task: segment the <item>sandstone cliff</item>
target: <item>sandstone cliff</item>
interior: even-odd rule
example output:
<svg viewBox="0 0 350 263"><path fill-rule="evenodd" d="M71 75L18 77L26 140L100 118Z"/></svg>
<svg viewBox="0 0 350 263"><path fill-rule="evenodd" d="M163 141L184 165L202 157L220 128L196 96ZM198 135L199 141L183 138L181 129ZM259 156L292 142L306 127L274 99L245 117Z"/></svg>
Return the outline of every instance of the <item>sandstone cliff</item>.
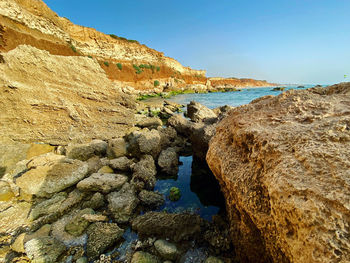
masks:
<svg viewBox="0 0 350 263"><path fill-rule="evenodd" d="M249 104L233 109L225 119L219 124L216 134L210 143L207 160L211 169L220 182L226 198L227 207L231 223L231 232L237 253L242 262L350 262L349 226L350 212L350 165L349 161L350 151L350 83L344 83L326 88L316 88L300 91L288 91L276 97L268 96L256 100Z"/></svg>
<svg viewBox="0 0 350 263"><path fill-rule="evenodd" d="M275 86L278 85L274 83L270 83L265 80L257 80L246 78L240 78L242 79L236 78L224 78L214 77L212 78L207 78L210 82L212 87L218 89L218 88L233 87L239 88L242 87L264 87Z"/></svg>

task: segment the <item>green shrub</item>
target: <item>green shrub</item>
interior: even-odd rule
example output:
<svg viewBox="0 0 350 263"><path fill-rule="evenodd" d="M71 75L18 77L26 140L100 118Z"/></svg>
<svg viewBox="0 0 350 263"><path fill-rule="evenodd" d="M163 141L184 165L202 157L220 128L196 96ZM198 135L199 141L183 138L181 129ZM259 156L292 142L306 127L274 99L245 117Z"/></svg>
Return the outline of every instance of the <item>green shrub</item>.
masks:
<svg viewBox="0 0 350 263"><path fill-rule="evenodd" d="M113 34L108 35L115 39L119 39L119 37Z"/></svg>
<svg viewBox="0 0 350 263"><path fill-rule="evenodd" d="M89 56L87 57L92 59L93 57L91 55L87 55Z"/></svg>
<svg viewBox="0 0 350 263"><path fill-rule="evenodd" d="M140 44L137 40L128 40L130 39L126 40L131 43L135 43Z"/></svg>
<svg viewBox="0 0 350 263"><path fill-rule="evenodd" d="M70 47L73 51L73 52L77 53L77 50L75 46L71 44Z"/></svg>
<svg viewBox="0 0 350 263"><path fill-rule="evenodd" d="M117 63L116 65L120 71L121 69L122 71L122 64L121 63Z"/></svg>
<svg viewBox="0 0 350 263"><path fill-rule="evenodd" d="M156 66L156 71L159 72L160 70L160 66Z"/></svg>
<svg viewBox="0 0 350 263"><path fill-rule="evenodd" d="M104 64L105 66L109 67L109 62L105 61Z"/></svg>
<svg viewBox="0 0 350 263"><path fill-rule="evenodd" d="M141 74L143 71L140 67L134 64L133 63L134 70L135 68L135 73L137 74Z"/></svg>
<svg viewBox="0 0 350 263"><path fill-rule="evenodd" d="M154 81L154 86L156 87L160 85L160 82L157 80Z"/></svg>

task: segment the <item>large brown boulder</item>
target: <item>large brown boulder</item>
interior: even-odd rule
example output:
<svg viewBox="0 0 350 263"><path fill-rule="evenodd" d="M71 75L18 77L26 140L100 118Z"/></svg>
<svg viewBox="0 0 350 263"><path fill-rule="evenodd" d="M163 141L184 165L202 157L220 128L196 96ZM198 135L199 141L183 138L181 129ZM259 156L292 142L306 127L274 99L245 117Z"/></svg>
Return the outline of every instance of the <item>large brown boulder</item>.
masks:
<svg viewBox="0 0 350 263"><path fill-rule="evenodd" d="M219 124L215 135L211 141L207 157L208 164L220 183L226 199L231 228L231 233L236 251L242 262L350 262L349 224L350 214L350 161L350 83L344 83L326 88L317 88L306 90L288 91L276 97L269 96L258 99L249 104L233 109L225 119Z"/></svg>

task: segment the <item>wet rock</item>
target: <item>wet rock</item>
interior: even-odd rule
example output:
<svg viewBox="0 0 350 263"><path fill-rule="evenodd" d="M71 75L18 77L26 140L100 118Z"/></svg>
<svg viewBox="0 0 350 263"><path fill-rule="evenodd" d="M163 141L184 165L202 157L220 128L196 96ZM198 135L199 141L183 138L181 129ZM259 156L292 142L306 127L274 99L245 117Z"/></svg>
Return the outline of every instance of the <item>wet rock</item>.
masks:
<svg viewBox="0 0 350 263"><path fill-rule="evenodd" d="M87 257L79 257L81 258L77 259L76 263L88 263L88 261Z"/></svg>
<svg viewBox="0 0 350 263"><path fill-rule="evenodd" d="M82 192L77 189L75 189L69 193L67 199L64 200L60 206L58 210L60 214L64 214L65 213L74 207L81 203L86 196L86 194Z"/></svg>
<svg viewBox="0 0 350 263"><path fill-rule="evenodd" d="M110 173L114 173L113 169L108 166L104 166L100 168L100 169L96 172L102 174Z"/></svg>
<svg viewBox="0 0 350 263"><path fill-rule="evenodd" d="M134 254L132 258L131 263L160 263L159 259L155 256L151 254L146 252L139 251L135 253Z"/></svg>
<svg viewBox="0 0 350 263"><path fill-rule="evenodd" d="M201 227L204 223L204 220L197 215L185 214L173 214L161 212L149 212L137 217L132 223L132 227L139 235L143 237L156 236L162 238L168 238L176 242L181 240L185 240L190 238L195 239L201 231Z"/></svg>
<svg viewBox="0 0 350 263"><path fill-rule="evenodd" d="M191 249L186 252L180 259L179 262L182 263L202 263L206 260L207 256L207 253L205 249L201 248Z"/></svg>
<svg viewBox="0 0 350 263"><path fill-rule="evenodd" d="M21 188L25 193L34 195L42 197L47 197L57 192L59 192L75 184L85 177L88 171L88 165L78 160L65 159L54 163L42 166L38 166L29 170L17 179L16 182L17 186Z"/></svg>
<svg viewBox="0 0 350 263"><path fill-rule="evenodd" d="M104 196L100 193L96 192L98 193L93 194L93 195L90 199L86 201L82 204L82 208L87 208L98 209L104 206L105 205L105 201Z"/></svg>
<svg viewBox="0 0 350 263"><path fill-rule="evenodd" d="M161 194L156 192L144 190L142 190L139 194L139 198L142 203L143 204L147 206L154 207L159 207L164 204L165 200L164 196Z"/></svg>
<svg viewBox="0 0 350 263"><path fill-rule="evenodd" d="M237 255L242 262L334 262L348 261L350 257L350 244L348 238L342 238L348 235L348 222L350 195L349 189L350 121L348 112L350 100L350 83L344 83L324 88L314 88L306 90L289 90L277 96L262 97L248 104L231 110L228 116L219 123L216 134L211 140L207 158L208 164L220 183L225 196L230 224L231 235Z"/></svg>
<svg viewBox="0 0 350 263"><path fill-rule="evenodd" d="M137 182L139 181L143 183L145 189L151 190L154 188L156 181L156 177L157 172L154 160L152 156L150 155L144 155L139 162L135 164L132 168L133 172L132 179L133 182Z"/></svg>
<svg viewBox="0 0 350 263"><path fill-rule="evenodd" d="M198 124L192 131L190 138L192 145L193 155L197 158L201 160L205 160L206 154L208 150L210 139L215 135L216 129L216 124L208 125L203 124L205 125L199 126Z"/></svg>
<svg viewBox="0 0 350 263"><path fill-rule="evenodd" d="M175 187L171 187L169 193L169 199L174 202L178 201L181 197L181 192L179 188Z"/></svg>
<svg viewBox="0 0 350 263"><path fill-rule="evenodd" d="M28 257L33 263L50 262L56 262L56 261L61 254L65 251L66 247L62 243L55 239L51 237L43 237L39 238L35 238L29 241L25 244L25 251Z"/></svg>
<svg viewBox="0 0 350 263"><path fill-rule="evenodd" d="M158 252L163 259L170 260L175 260L177 257L179 253L175 244L173 244L165 240L161 239L162 240L157 240L154 244L155 247Z"/></svg>
<svg viewBox="0 0 350 263"><path fill-rule="evenodd" d="M124 139L122 138L115 138L117 139L112 139L108 141L107 156L108 158L112 159L121 157L127 155L127 145Z"/></svg>
<svg viewBox="0 0 350 263"><path fill-rule="evenodd" d="M209 257L205 260L205 263L224 263L222 260L216 257L211 256Z"/></svg>
<svg viewBox="0 0 350 263"><path fill-rule="evenodd" d="M142 119L141 117L139 121L137 121L136 126L143 128L155 129L159 126L162 126L163 124L160 118L156 117L148 118L150 117L143 117Z"/></svg>
<svg viewBox="0 0 350 263"><path fill-rule="evenodd" d="M121 238L123 234L124 230L118 227L118 225L114 223L104 223L98 222L90 225L87 231L88 235L87 250L87 255L90 260L96 258Z"/></svg>
<svg viewBox="0 0 350 263"><path fill-rule="evenodd" d="M108 203L108 208L112 213L114 218L117 223L124 223L128 222L134 210L139 202L139 201L132 186L128 183L127 183L122 187L121 191L109 193L107 197Z"/></svg>
<svg viewBox="0 0 350 263"><path fill-rule="evenodd" d="M191 119L191 120L195 122L199 122L203 121L207 119L215 119L218 117L217 116L214 112L214 111L199 103L194 101L191 101L190 104L187 105L187 117Z"/></svg>
<svg viewBox="0 0 350 263"><path fill-rule="evenodd" d="M121 157L119 158L115 158L117 159L110 160L110 165L113 169L121 171L125 171L126 172L130 171L131 167L133 163L134 162L126 157Z"/></svg>
<svg viewBox="0 0 350 263"><path fill-rule="evenodd" d="M100 192L106 194L112 191L121 189L122 186L126 183L128 179L126 176L117 174L109 174L111 173L104 174L97 173L93 174L89 177L81 181L77 184L77 188L82 191L90 191Z"/></svg>
<svg viewBox="0 0 350 263"><path fill-rule="evenodd" d="M80 236L90 224L90 221L86 220L84 216L85 215L91 215L95 213L94 210L90 209L89 207L78 212L65 226L65 231L74 236Z"/></svg>
<svg viewBox="0 0 350 263"><path fill-rule="evenodd" d="M94 156L97 156L102 157L106 155L107 147L107 143L101 140L93 140L91 143L87 144L72 145L68 145L67 150L66 148L67 153L66 153L68 158L73 159L77 159L83 161L85 161L89 159Z"/></svg>
<svg viewBox="0 0 350 263"><path fill-rule="evenodd" d="M161 171L167 174L172 175L176 175L178 172L178 160L179 158L177 154L175 149L171 147L169 147L161 152L158 159L158 164L161 169Z"/></svg>
<svg viewBox="0 0 350 263"><path fill-rule="evenodd" d="M42 216L49 215L55 213L59 211L64 200L66 200L68 195L64 192L63 192L55 194L51 199L49 199L44 201L40 203L33 207L29 216L30 220L34 220Z"/></svg>

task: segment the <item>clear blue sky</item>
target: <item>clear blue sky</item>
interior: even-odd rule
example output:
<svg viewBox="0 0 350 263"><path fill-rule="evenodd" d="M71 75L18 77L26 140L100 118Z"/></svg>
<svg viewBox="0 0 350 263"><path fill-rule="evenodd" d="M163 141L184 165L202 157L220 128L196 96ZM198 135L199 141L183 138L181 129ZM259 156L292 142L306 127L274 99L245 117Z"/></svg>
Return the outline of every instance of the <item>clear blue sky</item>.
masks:
<svg viewBox="0 0 350 263"><path fill-rule="evenodd" d="M132 1L122 0L43 0L47 5L61 16L66 17L77 24L95 28L100 31L137 40L142 43L180 61L183 65L198 69L207 69L207 76L240 77L249 77L284 83L321 83L328 84L340 82L345 80L350 81L350 0L344 0L192 0L136 0ZM344 79L346 73L348 78Z"/></svg>

